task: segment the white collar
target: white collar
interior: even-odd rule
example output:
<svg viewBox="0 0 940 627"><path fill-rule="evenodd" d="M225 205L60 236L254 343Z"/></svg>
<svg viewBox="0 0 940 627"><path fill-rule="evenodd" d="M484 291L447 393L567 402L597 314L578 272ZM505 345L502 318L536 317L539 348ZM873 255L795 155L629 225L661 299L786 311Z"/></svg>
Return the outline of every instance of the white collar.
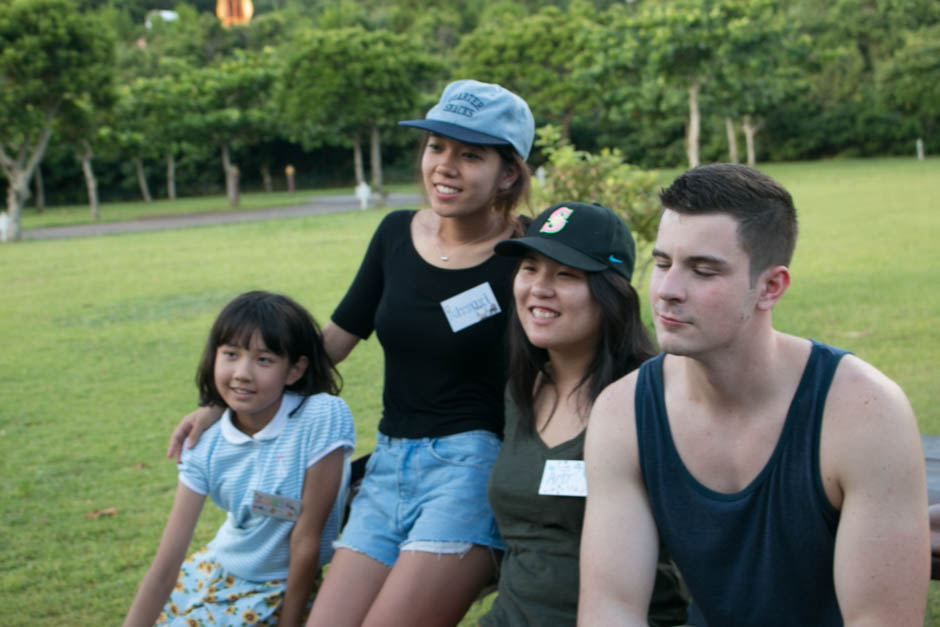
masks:
<svg viewBox="0 0 940 627"><path fill-rule="evenodd" d="M226 409L221 418L221 433L225 440L232 444L237 445L253 441L271 440L277 437L285 428L291 412L299 406L303 399L298 395L286 391L282 398L280 406L276 414L266 426L252 436L247 435L236 427L231 421L231 409Z"/></svg>

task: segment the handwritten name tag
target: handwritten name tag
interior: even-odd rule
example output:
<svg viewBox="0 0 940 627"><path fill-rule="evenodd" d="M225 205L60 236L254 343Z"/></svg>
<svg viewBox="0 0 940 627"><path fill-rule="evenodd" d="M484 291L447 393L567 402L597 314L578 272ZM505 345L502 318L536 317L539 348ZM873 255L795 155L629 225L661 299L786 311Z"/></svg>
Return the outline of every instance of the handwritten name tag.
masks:
<svg viewBox="0 0 940 627"><path fill-rule="evenodd" d="M583 497L587 497L587 490L584 460L546 460L538 492L541 495L549 495Z"/></svg>
<svg viewBox="0 0 940 627"><path fill-rule="evenodd" d="M254 493L251 509L254 513L290 521L296 521L300 514L302 502L300 500L263 492L256 490Z"/></svg>
<svg viewBox="0 0 940 627"><path fill-rule="evenodd" d="M444 313L453 332L457 332L492 316L499 314L501 310L489 283L485 282L441 302Z"/></svg>

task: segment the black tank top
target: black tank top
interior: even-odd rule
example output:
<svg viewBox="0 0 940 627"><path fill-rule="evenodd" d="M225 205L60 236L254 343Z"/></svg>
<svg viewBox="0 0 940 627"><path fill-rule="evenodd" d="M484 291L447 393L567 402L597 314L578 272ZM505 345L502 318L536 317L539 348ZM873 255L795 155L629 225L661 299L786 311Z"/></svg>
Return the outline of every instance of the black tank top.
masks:
<svg viewBox="0 0 940 627"><path fill-rule="evenodd" d="M747 487L734 495L714 492L697 481L687 470L677 452L669 429L663 390L663 354L643 364L639 372L635 398L636 423L641 469L660 536L677 564L695 602L707 622L714 627L755 625L768 626L834 626L843 624L835 594L833 578L834 539L840 515L825 495L819 469L820 427L826 396L839 360L847 352L813 341L811 353L786 417L778 443L765 467Z"/></svg>

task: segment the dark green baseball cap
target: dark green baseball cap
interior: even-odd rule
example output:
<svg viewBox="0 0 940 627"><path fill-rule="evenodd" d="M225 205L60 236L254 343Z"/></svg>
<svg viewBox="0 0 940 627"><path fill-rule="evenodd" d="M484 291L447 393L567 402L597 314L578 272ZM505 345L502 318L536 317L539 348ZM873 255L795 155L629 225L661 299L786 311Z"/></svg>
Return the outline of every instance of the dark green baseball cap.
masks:
<svg viewBox="0 0 940 627"><path fill-rule="evenodd" d="M599 272L610 268L630 281L633 272L636 256L634 239L627 224L610 209L601 205L576 202L563 202L552 206L544 211L531 223L524 237L504 240L495 244L495 253L505 256L521 256L532 250L564 265L589 272Z"/></svg>

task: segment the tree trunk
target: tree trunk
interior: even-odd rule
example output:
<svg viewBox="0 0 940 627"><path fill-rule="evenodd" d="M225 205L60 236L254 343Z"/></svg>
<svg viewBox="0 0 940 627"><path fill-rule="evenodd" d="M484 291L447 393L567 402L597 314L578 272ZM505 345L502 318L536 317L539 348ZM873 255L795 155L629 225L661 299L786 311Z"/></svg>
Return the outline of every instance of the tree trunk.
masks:
<svg viewBox="0 0 940 627"><path fill-rule="evenodd" d="M561 131L563 140L570 142L571 138L571 123L574 113L573 107L567 110L562 116L561 121L562 127Z"/></svg>
<svg viewBox="0 0 940 627"><path fill-rule="evenodd" d="M358 133L356 133L353 138L354 166L356 182L357 186L365 181L363 162L363 158Z"/></svg>
<svg viewBox="0 0 940 627"><path fill-rule="evenodd" d="M385 194L383 187L383 179L381 149L380 136L377 124L372 126L370 140L370 163L372 178L372 187L373 193L378 195L378 197L384 200Z"/></svg>
<svg viewBox="0 0 940 627"><path fill-rule="evenodd" d="M88 141L83 140L81 146L82 150L79 154L79 158L84 176L87 190L89 206L91 210L92 219L96 221L100 220L100 206L98 196L97 183L92 166L93 151Z"/></svg>
<svg viewBox="0 0 940 627"><path fill-rule="evenodd" d="M28 145L24 142L20 148L16 161L8 155L0 143L0 168L3 172L7 180L7 206L9 214L9 230L8 239L17 240L22 239L21 216L23 207L30 195L29 182L41 162L51 136L53 120L56 112L52 111L46 117L46 123L31 153L28 149Z"/></svg>
<svg viewBox="0 0 940 627"><path fill-rule="evenodd" d="M739 163L738 151L733 119L729 116L725 116L725 125L729 151L729 162L734 163Z"/></svg>
<svg viewBox="0 0 940 627"><path fill-rule="evenodd" d="M923 138L918 138L915 143L915 148L917 159L920 161L924 161L925 157L924 144Z"/></svg>
<svg viewBox="0 0 940 627"><path fill-rule="evenodd" d="M231 161L229 148L227 144L223 144L221 150L223 169L225 174L226 194L230 208L237 208L239 202L238 195L238 168Z"/></svg>
<svg viewBox="0 0 940 627"><path fill-rule="evenodd" d="M760 129L763 123L755 123L750 115L744 115L742 118L742 128L745 134L747 157L747 164L753 167L756 163L755 136Z"/></svg>
<svg viewBox="0 0 940 627"><path fill-rule="evenodd" d="M138 182L142 197L145 203L152 203L152 197L150 193L145 171L143 165L142 158L138 156L133 160L135 160Z"/></svg>
<svg viewBox="0 0 940 627"><path fill-rule="evenodd" d="M44 185L43 179L41 171L41 167L37 165L34 176L34 185L35 207L38 213L42 213L45 208Z"/></svg>
<svg viewBox="0 0 940 627"><path fill-rule="evenodd" d="M22 236L21 220L22 210L29 195L28 182L24 186L24 181L28 181L28 177L22 176L22 173L18 173L15 178L19 180L11 180L8 176L7 201L7 209L9 217L8 236L8 240L20 240Z"/></svg>
<svg viewBox="0 0 940 627"><path fill-rule="evenodd" d="M263 183L264 190L269 193L273 191L273 183L269 167L267 163L263 163L261 167L261 171Z"/></svg>
<svg viewBox="0 0 940 627"><path fill-rule="evenodd" d="M698 79L694 79L688 86L689 116L687 131L687 157L690 168L698 167L699 163L700 115L698 103L699 84Z"/></svg>
<svg viewBox="0 0 940 627"><path fill-rule="evenodd" d="M176 200L175 163L175 157L172 152L167 154L166 161L166 174L167 196L168 200Z"/></svg>

